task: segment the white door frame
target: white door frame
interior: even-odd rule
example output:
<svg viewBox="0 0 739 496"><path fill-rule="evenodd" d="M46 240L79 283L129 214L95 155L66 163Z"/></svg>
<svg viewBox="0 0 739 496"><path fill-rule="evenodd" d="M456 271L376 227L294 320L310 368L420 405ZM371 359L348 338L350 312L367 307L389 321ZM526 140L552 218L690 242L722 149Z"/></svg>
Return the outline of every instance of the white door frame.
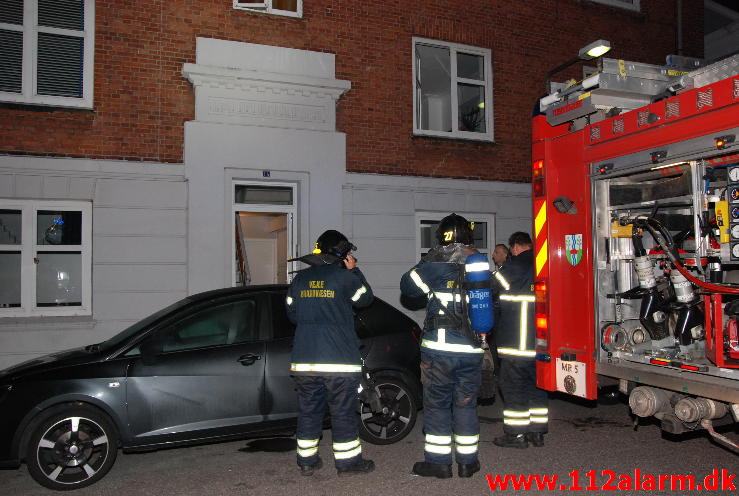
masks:
<svg viewBox="0 0 739 496"><path fill-rule="evenodd" d="M235 248L236 242L233 221L237 212L274 213L283 213L287 214L287 249L288 259L296 257L295 237L295 215L297 211L297 185L293 183L259 181L231 180L231 207L229 224L231 227L231 246L230 250L231 256L231 286L236 286L236 271L237 273ZM292 192L292 205L254 204L250 204L236 203L235 196L235 190L238 185L269 187L291 188ZM295 262L291 262L287 264L287 278L288 284L292 279Z"/></svg>

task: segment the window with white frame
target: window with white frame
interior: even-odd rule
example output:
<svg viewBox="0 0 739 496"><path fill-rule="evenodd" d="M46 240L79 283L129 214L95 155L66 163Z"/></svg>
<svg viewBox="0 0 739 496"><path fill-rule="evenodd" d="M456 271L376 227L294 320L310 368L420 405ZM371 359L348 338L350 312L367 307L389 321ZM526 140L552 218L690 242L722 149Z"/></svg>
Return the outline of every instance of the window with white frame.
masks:
<svg viewBox="0 0 739 496"><path fill-rule="evenodd" d="M0 200L0 317L79 315L91 315L91 204L87 202L67 202L8 200Z"/></svg>
<svg viewBox="0 0 739 496"><path fill-rule="evenodd" d="M640 0L590 0L593 2L622 8L636 11L640 11Z"/></svg>
<svg viewBox="0 0 739 496"><path fill-rule="evenodd" d="M302 6L303 0L268 0L252 2L247 1L233 0L233 7L238 9L262 12L272 14L293 17L302 17Z"/></svg>
<svg viewBox="0 0 739 496"><path fill-rule="evenodd" d="M417 252L421 256L426 255L430 249L437 245L436 232L437 228L441 220L449 214L437 212L416 212L416 219L417 231L416 242ZM491 247L494 247L494 216L491 214L473 213L461 213L462 216L473 224L473 236L475 248L481 253L488 255L491 253Z"/></svg>
<svg viewBox="0 0 739 496"><path fill-rule="evenodd" d="M0 5L0 84L0 101L18 103L83 108L92 108L93 100L94 18L94 0L1 0Z"/></svg>
<svg viewBox="0 0 739 496"><path fill-rule="evenodd" d="M492 72L491 51L488 49L413 37L414 117L414 134L419 135L493 141L492 96Z"/></svg>

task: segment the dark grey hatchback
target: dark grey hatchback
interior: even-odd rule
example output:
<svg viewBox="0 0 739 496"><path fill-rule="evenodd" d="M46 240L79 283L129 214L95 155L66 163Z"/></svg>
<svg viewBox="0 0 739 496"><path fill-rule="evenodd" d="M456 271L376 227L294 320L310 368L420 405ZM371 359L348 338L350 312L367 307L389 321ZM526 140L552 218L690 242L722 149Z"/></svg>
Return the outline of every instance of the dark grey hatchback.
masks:
<svg viewBox="0 0 739 496"><path fill-rule="evenodd" d="M217 290L190 296L144 319L105 342L49 355L0 371L0 467L17 468L24 460L33 479L50 489L65 490L88 486L103 477L113 465L119 448L132 452L271 434L294 428L297 414L296 396L289 369L294 326L287 320L284 304L286 286L258 286ZM374 399L358 402L361 438L376 444L389 444L404 438L415 424L420 403L418 324L379 298L373 305L356 313L356 329L362 341L366 367L372 374Z"/></svg>

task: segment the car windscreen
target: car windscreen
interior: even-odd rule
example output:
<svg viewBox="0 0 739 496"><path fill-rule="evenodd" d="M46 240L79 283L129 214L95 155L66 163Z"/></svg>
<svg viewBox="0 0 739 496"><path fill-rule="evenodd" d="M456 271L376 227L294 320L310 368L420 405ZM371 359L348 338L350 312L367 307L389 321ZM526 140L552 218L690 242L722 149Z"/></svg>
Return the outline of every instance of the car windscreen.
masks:
<svg viewBox="0 0 739 496"><path fill-rule="evenodd" d="M190 298L184 298L160 310L137 322L104 342L100 343L101 349L110 349L119 346L131 337L160 319L170 313L191 303Z"/></svg>

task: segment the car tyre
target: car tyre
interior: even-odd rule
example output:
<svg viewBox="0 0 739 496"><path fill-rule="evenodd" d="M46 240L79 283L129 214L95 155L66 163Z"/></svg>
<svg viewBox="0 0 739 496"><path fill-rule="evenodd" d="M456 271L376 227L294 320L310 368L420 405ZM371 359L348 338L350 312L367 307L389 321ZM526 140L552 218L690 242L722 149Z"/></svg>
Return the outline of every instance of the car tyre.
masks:
<svg viewBox="0 0 739 496"><path fill-rule="evenodd" d="M380 396L383 407L381 411L373 412L369 404L360 401L359 433L361 438L370 443L380 445L393 444L403 439L412 431L418 416L418 409L416 396L404 381L396 377L387 375L380 375L375 378L376 390Z"/></svg>
<svg viewBox="0 0 739 496"><path fill-rule="evenodd" d="M41 485L54 490L72 490L91 485L101 479L112 467L116 459L118 446L118 434L111 420L96 408L80 404L73 404L56 407L44 412L33 425L26 449L25 459L30 475Z"/></svg>

